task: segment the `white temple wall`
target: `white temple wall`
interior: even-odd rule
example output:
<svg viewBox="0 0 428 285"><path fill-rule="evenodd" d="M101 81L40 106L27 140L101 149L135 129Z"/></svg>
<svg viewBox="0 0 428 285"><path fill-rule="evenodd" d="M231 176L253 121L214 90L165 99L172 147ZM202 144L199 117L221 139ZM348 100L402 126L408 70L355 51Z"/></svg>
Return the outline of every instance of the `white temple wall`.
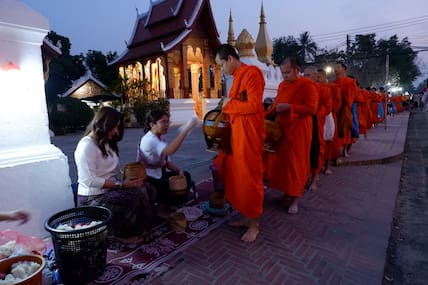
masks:
<svg viewBox="0 0 428 285"><path fill-rule="evenodd" d="M23 225L18 226L16 222L6 223L0 223L0 231L8 228L15 229L22 233L43 237L49 235L43 228L44 221L55 213L72 207L73 203L67 158L60 150L50 143L47 108L45 98L41 45L50 28L46 19L18 0L0 0L0 96L2 100L0 107L0 132L2 136L0 143L0 186L1 192L0 211L9 211L19 209L26 210L31 216L30 221ZM10 61L20 69L6 70L5 66Z"/></svg>

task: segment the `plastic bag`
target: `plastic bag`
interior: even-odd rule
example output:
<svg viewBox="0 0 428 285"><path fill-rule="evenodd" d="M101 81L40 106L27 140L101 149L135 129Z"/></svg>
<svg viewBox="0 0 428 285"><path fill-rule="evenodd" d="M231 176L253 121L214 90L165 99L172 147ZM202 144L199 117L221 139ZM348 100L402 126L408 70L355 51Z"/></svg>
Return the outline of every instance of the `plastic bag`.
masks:
<svg viewBox="0 0 428 285"><path fill-rule="evenodd" d="M14 256L32 253L32 251L41 255L46 248L46 243L41 239L36 237L24 235L15 231L8 229L0 232L0 246L5 245L10 246L14 246L6 251L11 254L8 256ZM2 257L8 257L7 255Z"/></svg>
<svg viewBox="0 0 428 285"><path fill-rule="evenodd" d="M333 116L331 112L327 115L326 115L324 127L324 139L325 141L329 141L333 140L334 135L335 131L335 125Z"/></svg>

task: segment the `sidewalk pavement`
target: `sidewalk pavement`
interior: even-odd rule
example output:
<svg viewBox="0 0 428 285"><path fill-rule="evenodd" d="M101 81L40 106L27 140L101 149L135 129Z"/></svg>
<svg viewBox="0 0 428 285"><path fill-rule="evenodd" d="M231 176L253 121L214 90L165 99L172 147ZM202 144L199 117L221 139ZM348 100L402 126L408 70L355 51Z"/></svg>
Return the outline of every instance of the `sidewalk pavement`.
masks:
<svg viewBox="0 0 428 285"><path fill-rule="evenodd" d="M264 213L260 220L261 233L254 243L241 243L240 238L244 230L223 225L198 242L177 255L168 262L169 270L155 280L153 284L318 284L382 284L384 277L384 267L395 203L399 186L402 163L401 159L405 145L409 113L405 112L392 117L388 117L387 126L382 124L368 131L367 138L360 138L352 147L350 159L345 159L343 165L333 168L333 174L321 177L320 186L317 191L306 192L302 198L298 215L289 215L281 204L282 193L272 190L266 190Z"/></svg>
<svg viewBox="0 0 428 285"><path fill-rule="evenodd" d="M366 139L362 135L355 144L353 144L351 151L352 155L348 158L343 158L343 165L364 165L388 163L402 159L402 156L404 149L408 124L409 112L404 112L392 117L388 115L386 123L380 124L368 131Z"/></svg>

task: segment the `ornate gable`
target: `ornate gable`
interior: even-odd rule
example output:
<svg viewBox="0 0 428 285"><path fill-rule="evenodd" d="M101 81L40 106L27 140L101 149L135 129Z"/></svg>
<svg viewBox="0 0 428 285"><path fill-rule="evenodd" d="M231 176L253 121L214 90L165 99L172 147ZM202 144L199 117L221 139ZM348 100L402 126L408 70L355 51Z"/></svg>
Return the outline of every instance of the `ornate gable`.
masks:
<svg viewBox="0 0 428 285"><path fill-rule="evenodd" d="M112 64L117 64L128 63L143 58L154 56L162 55L175 48L182 42L195 30L205 29L207 38L211 40L213 45L220 45L219 37L213 16L209 0L163 0L161 1L152 3L147 13L138 16L134 26L134 30L128 45L127 50ZM199 21L202 21L204 28L198 25Z"/></svg>

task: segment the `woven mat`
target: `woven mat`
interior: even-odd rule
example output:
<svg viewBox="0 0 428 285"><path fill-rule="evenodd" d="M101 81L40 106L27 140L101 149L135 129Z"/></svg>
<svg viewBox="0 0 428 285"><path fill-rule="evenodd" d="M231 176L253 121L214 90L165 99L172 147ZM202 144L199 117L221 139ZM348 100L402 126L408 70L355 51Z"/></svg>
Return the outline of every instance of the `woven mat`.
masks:
<svg viewBox="0 0 428 285"><path fill-rule="evenodd" d="M166 223L164 223L154 229L145 237L145 241L139 244L125 244L113 238L109 240L109 247L107 255L107 265L102 275L96 280L87 284L113 284L118 285L151 283L149 282L169 269L169 265L165 262L197 241L207 235L213 230L219 227L226 221L238 213L230 209L226 216L218 217L210 215L206 210L206 202L195 202L192 206L198 207L204 210L204 214L199 218L192 222L188 222L187 228L182 232L177 232L171 231ZM212 182L208 181L197 186L203 189L206 182L208 187ZM199 198L206 198L202 196Z"/></svg>

